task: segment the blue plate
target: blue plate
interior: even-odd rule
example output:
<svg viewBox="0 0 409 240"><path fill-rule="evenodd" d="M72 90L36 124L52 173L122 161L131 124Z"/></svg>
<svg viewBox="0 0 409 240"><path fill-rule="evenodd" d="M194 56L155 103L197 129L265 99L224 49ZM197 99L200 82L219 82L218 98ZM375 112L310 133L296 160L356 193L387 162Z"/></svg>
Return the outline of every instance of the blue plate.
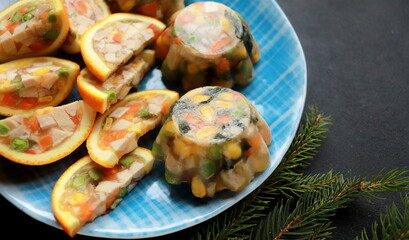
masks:
<svg viewBox="0 0 409 240"><path fill-rule="evenodd" d="M256 73L254 81L245 88L240 90L257 108L270 126L273 136L273 143L269 147L271 154L271 162L267 170L256 176L249 186L242 191L237 193L225 191L219 192L214 198L198 199L192 197L189 186L185 184L175 186L167 184L164 178L163 162L157 162L152 172L143 179L132 192L128 194L115 210L84 226L78 234L100 237L113 238L141 238L158 236L167 234L187 228L209 219L224 211L242 199L260 185L276 168L285 153L288 149L298 127L304 106L306 94L306 64L302 48L294 30L287 18L276 2L269 0L258 1L248 0L223 0L220 1L240 13L249 24L255 37L261 48L261 60L255 67ZM51 192L56 181L68 166L86 154L86 149L83 145L66 158L54 163L44 166L28 166L20 165L4 159L0 159L0 193L15 206L39 221L61 229L60 225L55 220L51 207ZM165 88L161 81L161 72L156 68L147 75L138 90ZM149 147L157 132L154 131L143 138L143 145ZM65 102L69 102L80 98L75 88ZM0 10L15 1L1 1ZM194 1L187 1L188 4Z"/></svg>

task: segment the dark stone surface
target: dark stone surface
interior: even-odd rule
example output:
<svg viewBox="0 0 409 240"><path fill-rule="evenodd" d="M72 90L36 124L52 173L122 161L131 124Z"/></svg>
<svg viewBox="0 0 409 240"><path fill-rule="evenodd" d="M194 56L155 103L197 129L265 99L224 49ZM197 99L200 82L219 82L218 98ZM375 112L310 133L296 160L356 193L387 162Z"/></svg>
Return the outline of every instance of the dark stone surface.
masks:
<svg viewBox="0 0 409 240"><path fill-rule="evenodd" d="M382 168L389 170L408 166L409 157L409 93L409 33L408 29L409 17L409 1L403 0L277 0L288 17L299 37L305 53L308 71L308 85L306 106L316 105L322 113L332 118L333 122L318 155L306 172L311 173L325 173L331 169L335 172L360 176L373 176ZM333 220L337 228L333 232L334 239L353 239L365 227L369 229L373 221L378 219L380 212L393 201L399 201L399 193L390 193L380 195L387 199L369 201L360 198L352 203L348 208L341 210ZM64 232L37 221L26 215L0 196L3 221L1 228L4 234L17 239L43 236L52 239L70 239ZM184 239L190 236L192 229L188 229L159 239ZM78 235L74 239L95 239Z"/></svg>

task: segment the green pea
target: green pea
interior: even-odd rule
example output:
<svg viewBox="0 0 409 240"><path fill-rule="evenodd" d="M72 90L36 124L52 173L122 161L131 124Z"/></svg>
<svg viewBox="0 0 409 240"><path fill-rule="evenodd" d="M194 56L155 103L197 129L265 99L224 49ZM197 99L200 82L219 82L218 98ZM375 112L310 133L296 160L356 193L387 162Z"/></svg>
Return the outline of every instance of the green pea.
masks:
<svg viewBox="0 0 409 240"><path fill-rule="evenodd" d="M119 162L121 166L128 168L132 165L135 160L133 156L129 155L127 156L126 156L120 159Z"/></svg>
<svg viewBox="0 0 409 240"><path fill-rule="evenodd" d="M172 173L171 173L167 170L165 170L165 178L168 183L173 184L179 184L181 182L179 178L172 175Z"/></svg>
<svg viewBox="0 0 409 240"><path fill-rule="evenodd" d="M219 169L217 166L217 165L216 161L209 161L201 164L200 167L199 171L201 175L207 179L211 178L213 176L217 173Z"/></svg>
<svg viewBox="0 0 409 240"><path fill-rule="evenodd" d="M26 139L25 139L16 138L11 141L11 147L15 150L22 152L28 149L29 147L29 141Z"/></svg>
<svg viewBox="0 0 409 240"><path fill-rule="evenodd" d="M50 23L55 23L57 22L57 18L56 14L54 10L50 10L52 11L49 11L47 15L48 21Z"/></svg>
<svg viewBox="0 0 409 240"><path fill-rule="evenodd" d="M117 198L111 205L110 207L112 210L115 209L122 200L122 198Z"/></svg>
<svg viewBox="0 0 409 240"><path fill-rule="evenodd" d="M149 119L150 117L150 113L148 109L140 109L138 112L138 116L143 119Z"/></svg>
<svg viewBox="0 0 409 240"><path fill-rule="evenodd" d="M34 15L30 13L25 13L27 14L24 14L22 18L23 22L26 22L32 19L33 17L34 19Z"/></svg>
<svg viewBox="0 0 409 240"><path fill-rule="evenodd" d="M5 135L10 131L10 127L3 123L0 123L0 135Z"/></svg>
<svg viewBox="0 0 409 240"><path fill-rule="evenodd" d="M212 161L218 160L222 158L223 156L222 152L222 148L220 146L216 145L212 145L209 149L207 155L208 158Z"/></svg>
<svg viewBox="0 0 409 240"><path fill-rule="evenodd" d="M80 175L76 177L75 177L72 182L71 186L76 189L78 189L85 185L87 183L87 179L85 175Z"/></svg>
<svg viewBox="0 0 409 240"><path fill-rule="evenodd" d="M108 96L108 101L111 102L115 102L117 99L117 95L116 91L112 90L105 90L104 93L106 93Z"/></svg>
<svg viewBox="0 0 409 240"><path fill-rule="evenodd" d="M155 158L157 159L161 159L162 157L162 153L160 145L155 141L152 146L152 152Z"/></svg>
<svg viewBox="0 0 409 240"><path fill-rule="evenodd" d="M44 36L44 39L47 40L52 40L56 39L59 35L59 31L56 29L52 28L48 30Z"/></svg>
<svg viewBox="0 0 409 240"><path fill-rule="evenodd" d="M88 174L92 180L97 181L101 180L103 176L103 172L102 169L98 168L94 167L96 168L91 168L88 172Z"/></svg>
<svg viewBox="0 0 409 240"><path fill-rule="evenodd" d="M14 22L18 22L22 21L23 17L23 16L24 15L19 12L15 12L11 18L11 21Z"/></svg>
<svg viewBox="0 0 409 240"><path fill-rule="evenodd" d="M128 187L126 186L122 188L121 189L119 193L118 197L121 198L125 197L128 192Z"/></svg>
<svg viewBox="0 0 409 240"><path fill-rule="evenodd" d="M58 77L61 78L67 78L69 75L69 70L67 68L63 67L59 69L58 72Z"/></svg>

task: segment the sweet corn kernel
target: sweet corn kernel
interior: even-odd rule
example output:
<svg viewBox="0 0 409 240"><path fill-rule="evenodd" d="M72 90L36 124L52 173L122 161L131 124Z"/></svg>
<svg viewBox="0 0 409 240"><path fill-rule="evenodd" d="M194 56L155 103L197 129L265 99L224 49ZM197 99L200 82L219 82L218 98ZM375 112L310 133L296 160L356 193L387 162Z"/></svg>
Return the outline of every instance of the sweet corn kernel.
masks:
<svg viewBox="0 0 409 240"><path fill-rule="evenodd" d="M213 139L217 133L217 129L213 126L206 126L200 129L196 132L196 139L200 140Z"/></svg>
<svg viewBox="0 0 409 240"><path fill-rule="evenodd" d="M223 153L227 158L234 159L238 159L242 154L242 150L240 145L236 142L227 142L223 147Z"/></svg>
<svg viewBox="0 0 409 240"><path fill-rule="evenodd" d="M33 72L32 75L32 76L36 76L41 75L47 73L48 73L51 71L47 68L42 68L40 69L39 69Z"/></svg>
<svg viewBox="0 0 409 240"><path fill-rule="evenodd" d="M197 96L196 94L193 98L193 99L196 104L207 101L209 100L211 96L207 95L199 94Z"/></svg>
<svg viewBox="0 0 409 240"><path fill-rule="evenodd" d="M53 96L42 96L44 97L39 97L38 100L38 102L42 103L43 102L51 102L53 100Z"/></svg>
<svg viewBox="0 0 409 240"><path fill-rule="evenodd" d="M8 86L11 82L5 79L0 79L0 87Z"/></svg>
<svg viewBox="0 0 409 240"><path fill-rule="evenodd" d="M168 121L170 122L167 122L164 128L165 128L166 135L171 136L175 136L177 133L177 128L176 130L175 125L173 121Z"/></svg>
<svg viewBox="0 0 409 240"><path fill-rule="evenodd" d="M68 202L70 205L75 206L79 205L83 203L87 200L87 198L86 194L79 192L77 192L73 194L68 197Z"/></svg>
<svg viewBox="0 0 409 240"><path fill-rule="evenodd" d="M242 46L238 47L236 54L235 54L238 59L243 59L247 57L248 55L247 51L244 45L240 45Z"/></svg>
<svg viewBox="0 0 409 240"><path fill-rule="evenodd" d="M107 131L107 130L111 129L113 121L113 118L109 117L107 119L106 117L105 123L103 127L103 130Z"/></svg>
<svg viewBox="0 0 409 240"><path fill-rule="evenodd" d="M231 109L233 107L233 103L229 101L219 100L217 102L216 100L216 104L215 102L216 106L217 106L224 109Z"/></svg>
<svg viewBox="0 0 409 240"><path fill-rule="evenodd" d="M228 100L233 100L234 96L232 93L228 92L221 92L218 96L219 98L225 100L230 101Z"/></svg>
<svg viewBox="0 0 409 240"><path fill-rule="evenodd" d="M193 177L191 185L191 189L194 196L201 198L205 197L206 195L206 187L203 182L200 178L199 176L194 176L196 177Z"/></svg>
<svg viewBox="0 0 409 240"><path fill-rule="evenodd" d="M203 105L205 106L201 106L199 110L201 114L204 118L205 120L209 122L213 121L215 117L215 113L212 107L208 105Z"/></svg>
<svg viewBox="0 0 409 240"><path fill-rule="evenodd" d="M190 156L191 154L190 148L186 146L186 144L180 139L175 138L173 142L173 149L175 153L176 154L183 158L186 158Z"/></svg>
<svg viewBox="0 0 409 240"><path fill-rule="evenodd" d="M146 132L144 124L141 122L139 122L131 126L127 129L128 131L135 132L137 134L142 134Z"/></svg>

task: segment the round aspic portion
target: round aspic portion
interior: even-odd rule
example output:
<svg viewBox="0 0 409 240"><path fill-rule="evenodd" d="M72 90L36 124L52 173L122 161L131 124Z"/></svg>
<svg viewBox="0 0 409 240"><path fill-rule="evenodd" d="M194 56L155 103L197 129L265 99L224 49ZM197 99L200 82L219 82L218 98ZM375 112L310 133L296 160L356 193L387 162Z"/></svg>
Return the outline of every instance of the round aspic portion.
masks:
<svg viewBox="0 0 409 240"><path fill-rule="evenodd" d="M248 185L258 172L265 170L269 163L269 151L267 147L271 142L272 137L268 125L252 104L240 93L227 88L209 86L191 90L175 103L169 116L160 131L153 145L153 151L156 158L165 161L165 176L167 181L172 184L187 182L191 183L192 193L197 197L213 196L216 192L226 189L234 191L240 191Z"/></svg>

